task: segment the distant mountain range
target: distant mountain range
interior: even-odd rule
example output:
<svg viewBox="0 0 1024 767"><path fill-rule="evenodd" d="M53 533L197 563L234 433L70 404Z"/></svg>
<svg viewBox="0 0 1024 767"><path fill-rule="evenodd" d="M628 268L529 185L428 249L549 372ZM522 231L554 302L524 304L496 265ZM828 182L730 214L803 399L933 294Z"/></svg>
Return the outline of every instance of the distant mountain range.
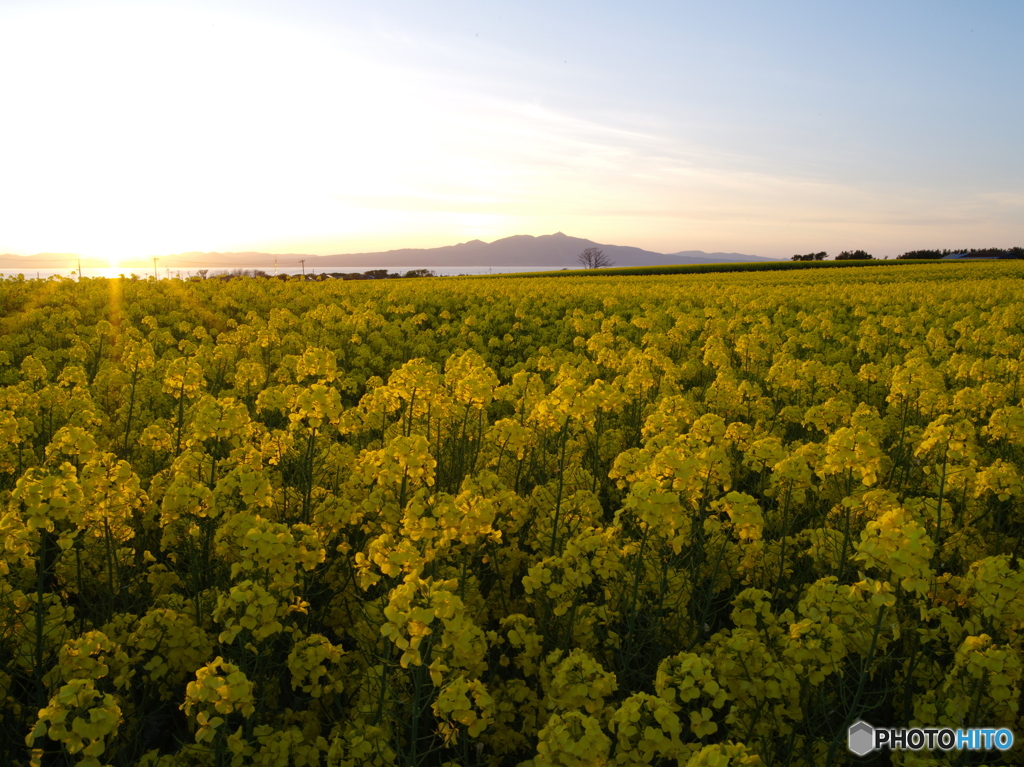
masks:
<svg viewBox="0 0 1024 767"><path fill-rule="evenodd" d="M255 252L189 252L157 257L160 268L188 265L193 268L234 266L263 267L303 260L306 268L322 271L361 267L389 268L394 267L482 267L486 266L579 268L577 255L586 248L597 247L617 266L629 266L766 261L777 260L760 256L735 253L688 251L664 254L633 247L603 244L559 233L544 236L515 235L487 243L475 240L455 245L424 249L409 248L378 252L316 256L301 254L271 254ZM65 257L70 261L78 257L72 254L40 254L29 257L0 255L0 270L11 260L27 264L36 258L50 260L56 256ZM145 259L122 260L119 265L129 268L148 268L153 266L152 257ZM83 266L92 266L83 259Z"/></svg>
<svg viewBox="0 0 1024 767"><path fill-rule="evenodd" d="M367 265L424 267L435 266L497 266L578 267L577 255L587 247L599 247L616 266L631 266L718 262L771 260L762 257L732 253L706 253L699 251L686 251L670 254L659 253L628 246L600 244L587 239L570 236L560 233L536 237L528 235L515 235L487 243L475 240L455 245L426 249L400 249L383 252L337 255L307 258L306 267L326 268Z"/></svg>

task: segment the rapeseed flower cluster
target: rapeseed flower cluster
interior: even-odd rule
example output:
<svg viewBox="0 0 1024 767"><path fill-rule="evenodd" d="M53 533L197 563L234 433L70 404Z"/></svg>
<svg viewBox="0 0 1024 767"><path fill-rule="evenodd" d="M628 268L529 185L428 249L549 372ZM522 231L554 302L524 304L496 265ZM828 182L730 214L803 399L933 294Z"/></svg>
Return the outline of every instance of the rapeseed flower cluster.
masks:
<svg viewBox="0 0 1024 767"><path fill-rule="evenodd" d="M709 277L371 282L10 280L0 283L0 671L0 763L162 767L459 767L643 765L810 765L854 763L845 748L846 727L858 718L895 727L1024 727L1020 703L1024 680L1024 314L1017 263L989 263ZM899 753L900 764L945 764L949 755ZM986 759L1019 764L1019 748Z"/></svg>

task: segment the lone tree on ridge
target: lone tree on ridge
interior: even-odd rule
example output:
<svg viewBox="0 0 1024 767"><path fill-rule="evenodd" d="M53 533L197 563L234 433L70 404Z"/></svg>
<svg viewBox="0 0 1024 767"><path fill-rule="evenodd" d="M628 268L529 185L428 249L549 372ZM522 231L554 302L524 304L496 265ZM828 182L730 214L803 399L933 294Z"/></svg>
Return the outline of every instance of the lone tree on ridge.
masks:
<svg viewBox="0 0 1024 767"><path fill-rule="evenodd" d="M587 269L595 269L613 266L614 264L603 252L600 248L592 247L588 247L577 256L577 261Z"/></svg>

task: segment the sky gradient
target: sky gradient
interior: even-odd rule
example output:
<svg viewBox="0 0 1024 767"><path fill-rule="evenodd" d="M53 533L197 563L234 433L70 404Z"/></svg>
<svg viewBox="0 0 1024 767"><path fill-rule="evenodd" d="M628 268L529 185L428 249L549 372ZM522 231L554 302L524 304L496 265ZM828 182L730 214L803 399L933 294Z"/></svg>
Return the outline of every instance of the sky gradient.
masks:
<svg viewBox="0 0 1024 767"><path fill-rule="evenodd" d="M201 250L326 254L447 245L468 240L554 232L663 252L698 249L772 256L862 248L880 257L918 248L1024 246L1023 58L1019 50L1024 4L1017 2L708 3L376 2L221 0L158 2L3 0L0 11L0 253L72 252L113 259Z"/></svg>

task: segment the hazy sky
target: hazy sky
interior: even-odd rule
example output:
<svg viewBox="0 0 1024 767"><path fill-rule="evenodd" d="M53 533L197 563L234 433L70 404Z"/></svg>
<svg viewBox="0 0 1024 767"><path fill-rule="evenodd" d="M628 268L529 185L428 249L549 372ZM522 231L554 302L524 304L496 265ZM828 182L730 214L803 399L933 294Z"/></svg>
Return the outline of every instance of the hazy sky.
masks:
<svg viewBox="0 0 1024 767"><path fill-rule="evenodd" d="M197 250L338 253L440 245L519 234L565 234L666 252L694 249L787 257L795 253L863 248L881 257L914 248L1024 245L1024 60L1020 48L1024 4L1015 0L976 2L532 2L377 2L220 0L148 2L0 0L0 253L73 252L118 258Z"/></svg>

